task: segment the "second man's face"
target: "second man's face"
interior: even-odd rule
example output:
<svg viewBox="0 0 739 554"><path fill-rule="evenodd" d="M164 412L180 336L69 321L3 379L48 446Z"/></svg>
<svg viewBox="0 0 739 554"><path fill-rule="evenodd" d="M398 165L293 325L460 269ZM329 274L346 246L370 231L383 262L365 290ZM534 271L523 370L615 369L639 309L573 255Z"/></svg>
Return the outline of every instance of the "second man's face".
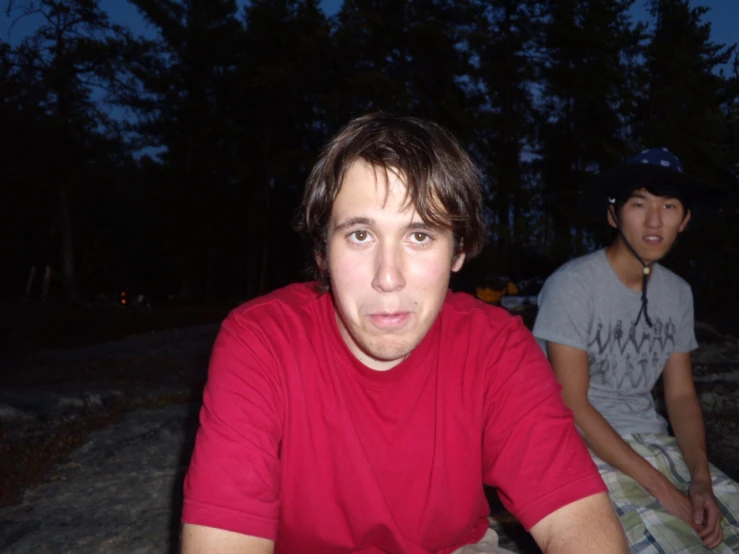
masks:
<svg viewBox="0 0 739 554"><path fill-rule="evenodd" d="M352 353L364 364L375 370L387 370L402 362L426 335L439 313L447 292L451 272L461 268L464 258L463 253L453 261L454 241L452 230L430 228L423 221L413 206L406 203L406 187L401 176L389 172L386 184L383 172L359 160L347 171L332 209L327 238L327 265L341 334Z"/></svg>
<svg viewBox="0 0 739 554"><path fill-rule="evenodd" d="M621 207L619 218L621 229L629 243L647 264L657 261L667 254L677 238L678 234L684 230L690 218L690 212L686 211L679 199L657 196L644 189L637 189ZM609 215L609 221L613 227L615 223Z"/></svg>

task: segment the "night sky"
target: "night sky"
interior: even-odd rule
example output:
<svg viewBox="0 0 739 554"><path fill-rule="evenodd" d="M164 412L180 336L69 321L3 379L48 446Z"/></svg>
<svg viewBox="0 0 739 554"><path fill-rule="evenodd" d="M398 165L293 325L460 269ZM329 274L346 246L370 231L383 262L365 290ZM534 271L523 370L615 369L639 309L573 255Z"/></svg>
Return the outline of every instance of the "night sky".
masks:
<svg viewBox="0 0 739 554"><path fill-rule="evenodd" d="M711 22L714 41L728 45L739 42L739 0L703 0L690 3L695 6L702 5L711 8L704 20ZM129 26L136 32L147 34L147 28L141 19L136 9L128 2L124 0L103 0L102 4L109 12L116 22ZM19 23L9 34L9 27L10 23L4 11L6 2L2 2L3 11L0 15L0 35L12 44L16 42L33 29L37 23L31 19ZM336 14L344 0L323 0L321 4L325 12L329 15ZM648 15L646 8L646 1L638 0L633 10L634 17L638 19L646 19Z"/></svg>
<svg viewBox="0 0 739 554"><path fill-rule="evenodd" d="M703 5L711 9L704 17L704 21L710 22L712 26L712 38L715 42L727 45L739 43L739 0L697 0L690 3L694 6ZM126 0L101 0L101 6L108 11L115 22L128 27L135 33L153 38L155 32L144 21L134 6ZM41 17L28 17L16 22L11 30L11 24L16 15L12 15L9 19L6 14L7 0L0 0L0 36L12 45L16 44L37 27ZM321 5L327 15L331 16L337 13L344 0L322 0ZM639 0L634 4L633 15L635 19L648 19L647 0ZM119 106L112 105L105 108L114 119L123 120L130 120L131 114ZM156 155L157 149L146 148L138 153L137 156L143 154ZM730 63L721 68L728 76L734 71ZM102 93L93 89L93 99L102 100ZM246 4L246 0L237 0L240 5Z"/></svg>

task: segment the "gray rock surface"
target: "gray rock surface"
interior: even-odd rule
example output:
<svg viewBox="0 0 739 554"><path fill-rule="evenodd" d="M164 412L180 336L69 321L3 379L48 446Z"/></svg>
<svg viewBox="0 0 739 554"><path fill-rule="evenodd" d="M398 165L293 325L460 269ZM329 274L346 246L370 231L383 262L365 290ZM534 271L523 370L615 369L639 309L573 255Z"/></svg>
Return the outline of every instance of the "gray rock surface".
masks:
<svg viewBox="0 0 739 554"><path fill-rule="evenodd" d="M0 359L0 372L20 375L14 379L23 383L26 376L27 384L7 385L0 388L0 420L6 433L11 437L36 430L43 430L82 409L90 410L115 401L125 395L132 395L140 402L162 396L183 396L200 388L205 378L210 350L219 326L210 324L172 330L159 331L94 345L60 350L43 351L23 360L22 365L16 365L18 360ZM79 379L79 374L84 374L84 379Z"/></svg>
<svg viewBox="0 0 739 554"><path fill-rule="evenodd" d="M196 425L197 405L189 404L154 410L141 410L127 414L116 424L90 435L86 443L64 463L55 469L49 482L26 492L20 504L0 511L0 551L9 554L44 553L164 553L176 551L182 480L189 458Z"/></svg>

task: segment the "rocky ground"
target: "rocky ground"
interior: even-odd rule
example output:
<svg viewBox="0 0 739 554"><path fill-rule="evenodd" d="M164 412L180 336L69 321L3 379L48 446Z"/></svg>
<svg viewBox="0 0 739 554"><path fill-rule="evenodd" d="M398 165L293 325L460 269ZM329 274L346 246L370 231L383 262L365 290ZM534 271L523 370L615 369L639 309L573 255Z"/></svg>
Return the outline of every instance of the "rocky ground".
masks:
<svg viewBox="0 0 739 554"><path fill-rule="evenodd" d="M16 361L0 366L6 384L0 396L0 466L0 492L0 551L10 553L176 553L181 481L188 462L197 421L200 389L204 380L208 354L218 326L204 325L175 331L153 333L98 345L38 354L18 366ZM739 339L722 335L704 324L696 327L702 346L695 356L696 384L705 410L711 461L735 478L739 478ZM530 538L511 517L502 516L494 523L503 536L502 545L516 552L538 552ZM39 441L48 436L62 437L64 429L73 429L77 442L72 441L60 457L57 444L47 446L49 454L42 476L22 474L24 468L39 461ZM28 486L22 494L12 494L13 479ZM89 422L99 422L101 412L106 414L105 424L89 426Z"/></svg>
<svg viewBox="0 0 739 554"><path fill-rule="evenodd" d="M117 423L90 435L87 441L66 460L52 470L47 483L27 491L19 504L0 510L0 551L10 554L32 553L161 553L176 552L181 483L188 461L196 422L197 404L184 404L153 410L139 410L128 413Z"/></svg>
<svg viewBox="0 0 739 554"><path fill-rule="evenodd" d="M696 333L701 345L694 355L694 379L704 413L709 457L712 462L735 480L739 480L739 340L735 337L721 334L706 324L696 324Z"/></svg>

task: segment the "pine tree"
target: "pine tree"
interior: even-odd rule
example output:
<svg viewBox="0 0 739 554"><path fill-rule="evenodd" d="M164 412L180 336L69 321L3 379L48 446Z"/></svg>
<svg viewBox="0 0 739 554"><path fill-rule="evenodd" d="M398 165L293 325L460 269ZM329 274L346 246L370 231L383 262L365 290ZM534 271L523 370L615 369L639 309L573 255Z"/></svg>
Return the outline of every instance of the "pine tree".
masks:
<svg viewBox="0 0 739 554"><path fill-rule="evenodd" d="M692 8L687 0L653 0L650 4L653 26L646 54L647 77L635 131L638 142L644 147L665 146L678 155L688 172L711 184L725 186L736 193L739 162L739 143L735 136L736 123L737 75L725 75L724 68L736 55L736 46L728 47L711 41L711 25L703 20L709 8L701 7ZM735 277L739 268L736 262L737 240L731 217L725 218L713 217L712 225L689 227L675 251L664 261L693 284L697 305L714 305L718 302L725 306L725 298L709 298L720 290L735 289L739 283ZM725 207L728 213L735 209L736 204L730 200ZM711 244L712 248L706 250L705 244Z"/></svg>
<svg viewBox="0 0 739 554"><path fill-rule="evenodd" d="M486 253L490 256L489 268L500 274L518 275L533 228L530 224L536 213L531 209L532 191L532 178L530 154L536 143L534 87L537 79L536 46L541 24L537 9L537 3L531 0L483 0L475 4L477 15L470 34L470 48L476 66L471 74L481 96L475 135L475 151L485 175L489 194L488 204L491 214L493 248Z"/></svg>
<svg viewBox="0 0 739 554"><path fill-rule="evenodd" d="M334 36L338 70L336 79L341 88L335 93L330 121L337 127L352 116L377 110L429 118L455 132L464 143L471 138L472 106L465 82L470 70L469 54L463 47L463 26L468 16L466 4L445 0L346 0L337 16L337 24Z"/></svg>
<svg viewBox="0 0 739 554"><path fill-rule="evenodd" d="M643 28L632 23L627 13L634 0L550 0L546 2L547 19L543 43L545 57L542 66L540 138L540 162L544 207L550 214L551 230L550 256L563 261L588 249L588 239L576 207L576 194L589 174L622 158L628 150L628 126L632 118L634 77L633 60L638 56Z"/></svg>
<svg viewBox="0 0 739 554"><path fill-rule="evenodd" d="M58 204L58 239L60 243L60 259L63 289L66 295L73 298L78 295L75 271L75 238L73 234L74 202L89 174L88 146L103 140L115 140L115 130L99 99L94 98L94 93L107 90L114 78L120 57L120 41L124 30L110 22L106 13L100 8L98 0L10 0L6 7L6 14L11 20L33 15L41 19L41 25L17 47L14 58L39 92L37 104L51 120L46 138L54 146L43 151L44 162L53 174L53 185L45 190Z"/></svg>
<svg viewBox="0 0 739 554"><path fill-rule="evenodd" d="M159 181L157 194L165 219L157 239L170 245L169 255L180 283L179 293L184 299L211 289L224 237L229 236L234 220L224 216L232 204L234 192L230 145L226 140L229 126L225 111L226 80L237 64L236 50L243 28L237 18L236 0L132 0L144 18L156 28L158 37L153 41L139 40L137 51L132 56L129 72L139 84L140 93L122 94L121 102L136 110L141 122L138 131L145 141L143 145L158 148L167 177Z"/></svg>
<svg viewBox="0 0 739 554"><path fill-rule="evenodd" d="M713 181L726 177L725 172L736 159L736 153L721 150L722 137L726 132L725 112L722 106L726 97L729 82L719 69L732 59L736 46L729 47L711 42L711 24L702 21L709 8L701 7L691 8L688 0L651 0L650 10L654 20L654 27L646 53L646 68L648 72L648 81L640 109L636 135L644 146L665 146L671 148L691 170Z"/></svg>
<svg viewBox="0 0 739 554"><path fill-rule="evenodd" d="M332 61L329 23L316 0L256 0L245 8L243 41L240 50L243 60L232 77L231 95L229 116L236 126L244 131L235 142L242 165L248 176L242 189L248 236L242 261L248 284L247 295L255 296L296 277L300 266L300 243L291 230L290 219L299 202L303 184L320 149L328 138L325 124L328 96L334 88L329 71Z"/></svg>

